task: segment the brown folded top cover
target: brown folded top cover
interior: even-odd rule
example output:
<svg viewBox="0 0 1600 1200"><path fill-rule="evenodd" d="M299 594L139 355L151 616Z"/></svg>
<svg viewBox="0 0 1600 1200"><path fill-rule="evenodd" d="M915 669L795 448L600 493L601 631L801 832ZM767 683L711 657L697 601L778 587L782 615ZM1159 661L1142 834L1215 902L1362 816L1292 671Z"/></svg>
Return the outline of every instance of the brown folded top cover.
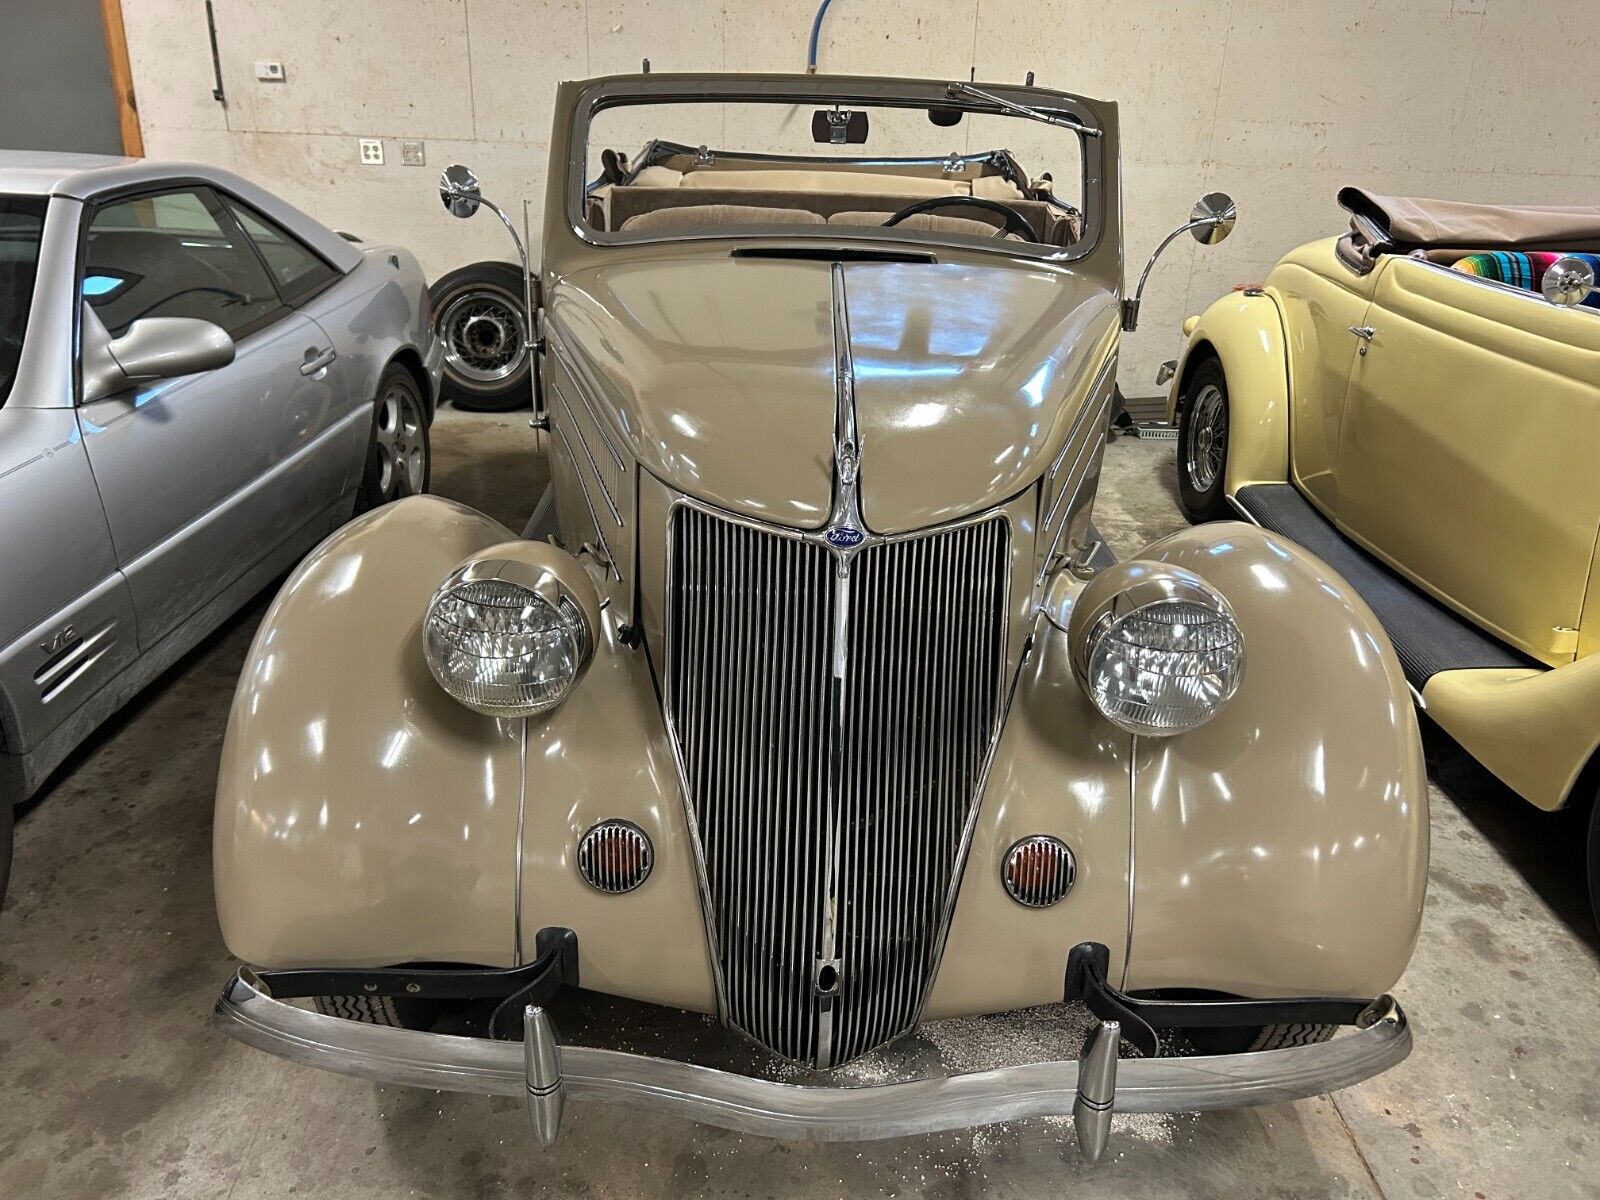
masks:
<svg viewBox="0 0 1600 1200"><path fill-rule="evenodd" d="M1348 186L1338 191L1338 203L1353 215L1352 236L1369 255L1373 249L1363 219L1383 234L1383 248L1407 252L1417 249L1491 250L1496 249L1547 250L1579 250L1600 244L1600 206L1504 206L1422 198L1382 196Z"/></svg>

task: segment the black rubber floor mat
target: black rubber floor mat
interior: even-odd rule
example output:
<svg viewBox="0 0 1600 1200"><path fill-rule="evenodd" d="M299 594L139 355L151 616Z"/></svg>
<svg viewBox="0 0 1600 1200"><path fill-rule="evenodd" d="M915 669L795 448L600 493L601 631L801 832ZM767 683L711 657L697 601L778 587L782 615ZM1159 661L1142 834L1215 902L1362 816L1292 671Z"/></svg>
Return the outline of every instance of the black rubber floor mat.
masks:
<svg viewBox="0 0 1600 1200"><path fill-rule="evenodd" d="M1350 543L1290 484L1245 486L1234 499L1259 525L1286 536L1311 551L1344 577L1373 610L1389 635L1409 682L1420 691L1431 675L1447 670L1538 666L1432 599L1362 550Z"/></svg>

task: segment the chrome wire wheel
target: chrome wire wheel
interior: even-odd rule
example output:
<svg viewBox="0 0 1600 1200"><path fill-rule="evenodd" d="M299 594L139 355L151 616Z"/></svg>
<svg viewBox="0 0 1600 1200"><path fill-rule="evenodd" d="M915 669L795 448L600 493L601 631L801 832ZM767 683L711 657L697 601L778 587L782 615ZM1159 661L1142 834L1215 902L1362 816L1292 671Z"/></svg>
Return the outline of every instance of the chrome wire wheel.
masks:
<svg viewBox="0 0 1600 1200"><path fill-rule="evenodd" d="M449 302L440 317L437 332L444 346L447 366L462 378L480 384L492 384L508 378L520 370L528 354L520 310L499 293L487 290L471 290Z"/></svg>
<svg viewBox="0 0 1600 1200"><path fill-rule="evenodd" d="M415 392L400 382L392 382L379 399L375 418L374 441L378 458L378 489L384 502L418 494L424 490L427 477L428 444L425 431L425 416Z"/></svg>
<svg viewBox="0 0 1600 1200"><path fill-rule="evenodd" d="M1195 395L1184 448L1185 469L1192 485L1199 492L1209 491L1220 477L1226 460L1227 414L1225 399L1221 390L1215 384L1207 383Z"/></svg>

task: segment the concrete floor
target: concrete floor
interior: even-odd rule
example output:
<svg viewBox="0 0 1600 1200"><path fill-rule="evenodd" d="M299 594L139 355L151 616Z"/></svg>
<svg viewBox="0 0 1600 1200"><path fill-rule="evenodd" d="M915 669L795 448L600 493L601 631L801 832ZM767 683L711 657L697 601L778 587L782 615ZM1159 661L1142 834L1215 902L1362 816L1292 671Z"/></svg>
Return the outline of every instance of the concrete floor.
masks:
<svg viewBox="0 0 1600 1200"><path fill-rule="evenodd" d="M385 1088L287 1065L213 1033L208 1010L233 965L220 940L211 903L211 797L228 702L248 643L266 605L264 596L169 673L77 755L18 823L16 867L0 930L0 1197L369 1197L518 1195L931 1196L1348 1197L1593 1197L1600 1193L1600 1036L1596 942L1582 888L1580 828L1572 818L1539 815L1444 745L1434 771L1432 884L1420 948L1398 991L1414 1022L1417 1050L1402 1067L1332 1099L1195 1117L1119 1119L1106 1161L1086 1167L1063 1120L882 1143L821 1146L760 1141L620 1109L570 1104L561 1144L545 1153L533 1146L520 1103ZM435 429L435 491L473 503L518 528L544 478L523 416L472 416L444 410ZM1097 520L1120 554L1181 525L1169 484L1172 443L1120 440L1109 447Z"/></svg>

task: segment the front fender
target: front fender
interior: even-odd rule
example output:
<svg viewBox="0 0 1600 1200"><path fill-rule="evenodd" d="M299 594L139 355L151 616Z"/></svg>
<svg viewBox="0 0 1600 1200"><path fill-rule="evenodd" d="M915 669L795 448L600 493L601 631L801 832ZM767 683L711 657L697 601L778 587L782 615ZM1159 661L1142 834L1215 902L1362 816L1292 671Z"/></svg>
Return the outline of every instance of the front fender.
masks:
<svg viewBox="0 0 1600 1200"><path fill-rule="evenodd" d="M343 527L302 561L273 601L251 647L232 703L219 774L214 827L214 875L219 921L230 952L255 966L382 965L410 961L447 961L510 965L514 962L518 819L522 799L522 721L481 717L451 700L431 677L421 652L420 627L431 593L467 555L515 536L499 523L463 506L433 497L415 497L386 506Z"/></svg>
<svg viewBox="0 0 1600 1200"><path fill-rule="evenodd" d="M1289 478L1289 401L1288 362L1282 314L1270 291L1237 291L1226 294L1186 325L1187 340L1168 395L1168 422L1177 423L1182 393L1195 366L1212 355L1221 361L1228 389L1229 421L1225 492L1231 496L1248 483L1283 482Z"/></svg>
<svg viewBox="0 0 1600 1200"><path fill-rule="evenodd" d="M1139 556L1186 567L1213 584L1233 606L1246 646L1246 673L1237 695L1219 716L1196 731L1165 739L1138 738L1133 758L1133 918L1128 988L1191 987L1245 995L1298 994L1375 995L1392 987L1412 955L1422 912L1428 853L1427 781L1415 714L1397 658L1373 613L1345 582L1318 559L1284 538L1240 522L1190 529L1152 544Z"/></svg>

